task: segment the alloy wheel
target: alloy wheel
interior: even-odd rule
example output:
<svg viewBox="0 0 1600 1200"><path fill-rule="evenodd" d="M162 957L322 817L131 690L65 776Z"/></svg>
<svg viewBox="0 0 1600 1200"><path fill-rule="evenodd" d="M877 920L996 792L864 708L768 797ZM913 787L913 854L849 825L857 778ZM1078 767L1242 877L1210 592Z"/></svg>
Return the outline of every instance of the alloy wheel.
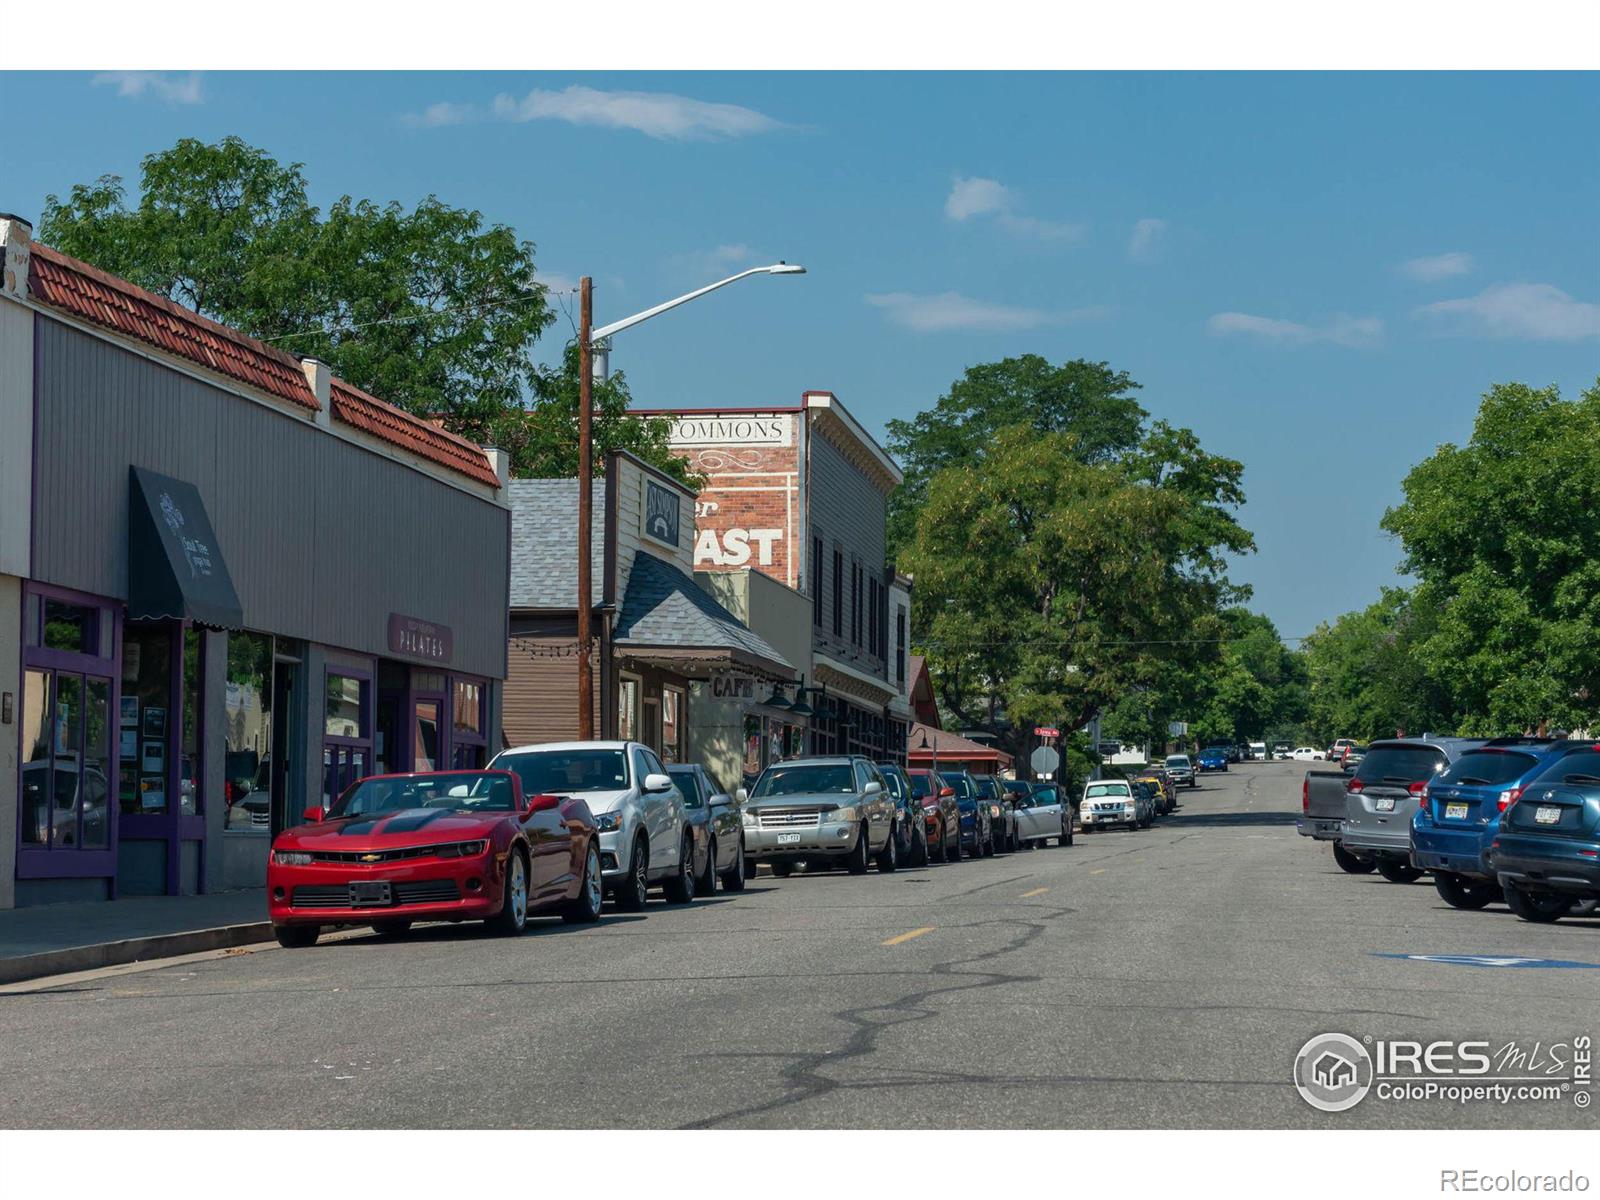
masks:
<svg viewBox="0 0 1600 1200"><path fill-rule="evenodd" d="M586 876L584 885L590 909L595 912L599 912L602 905L602 894L603 890L598 852L591 844L586 860Z"/></svg>
<svg viewBox="0 0 1600 1200"><path fill-rule="evenodd" d="M522 857L519 853L512 853L510 898L514 923L519 927L525 922L527 914L528 897L526 871Z"/></svg>

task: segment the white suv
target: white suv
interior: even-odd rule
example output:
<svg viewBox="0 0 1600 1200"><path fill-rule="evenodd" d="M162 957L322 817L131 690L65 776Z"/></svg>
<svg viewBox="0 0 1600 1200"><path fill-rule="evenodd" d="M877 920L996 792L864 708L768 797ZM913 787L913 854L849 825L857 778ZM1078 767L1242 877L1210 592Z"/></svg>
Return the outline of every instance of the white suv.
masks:
<svg viewBox="0 0 1600 1200"><path fill-rule="evenodd" d="M651 748L627 740L533 744L501 751L490 764L491 769L511 770L520 777L525 795L580 796L596 817L604 888L624 910L636 911L644 907L650 885L663 884L668 899L679 904L693 900L695 892L693 838L682 796Z"/></svg>
<svg viewBox="0 0 1600 1200"><path fill-rule="evenodd" d="M1151 823L1154 816L1151 805L1134 786L1123 780L1100 780L1087 783L1079 808L1079 824L1084 831L1118 824L1134 830Z"/></svg>

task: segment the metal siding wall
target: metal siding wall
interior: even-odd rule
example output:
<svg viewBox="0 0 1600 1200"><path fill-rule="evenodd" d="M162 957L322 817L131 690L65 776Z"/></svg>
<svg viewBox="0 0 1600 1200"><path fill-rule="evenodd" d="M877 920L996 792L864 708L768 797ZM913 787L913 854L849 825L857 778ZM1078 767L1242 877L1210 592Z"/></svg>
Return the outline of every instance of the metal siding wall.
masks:
<svg viewBox="0 0 1600 1200"><path fill-rule="evenodd" d="M869 654L865 622L870 614L866 582L862 584L863 634L859 648L852 641L852 555L858 555L865 571L881 579L886 557L886 497L822 435L813 428L810 440L811 466L811 528L805 536L820 532L824 541L824 624L815 634L816 648L874 674L883 674L884 659ZM832 623L833 572L832 549L836 540L843 550L843 609L842 634L835 638Z"/></svg>
<svg viewBox="0 0 1600 1200"><path fill-rule="evenodd" d="M454 634L454 670L500 679L505 672L509 515L505 510L297 419L225 392L51 320L40 319L40 402L35 579L103 595L126 597L128 465L133 463L187 480L200 489L252 628L369 653L387 655L387 619L392 610L450 626Z"/></svg>

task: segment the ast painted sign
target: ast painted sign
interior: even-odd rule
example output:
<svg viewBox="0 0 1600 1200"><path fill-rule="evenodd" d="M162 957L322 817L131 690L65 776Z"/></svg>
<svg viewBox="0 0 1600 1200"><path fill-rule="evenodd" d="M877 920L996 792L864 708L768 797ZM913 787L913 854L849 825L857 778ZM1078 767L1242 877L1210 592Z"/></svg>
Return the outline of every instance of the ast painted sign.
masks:
<svg viewBox="0 0 1600 1200"><path fill-rule="evenodd" d="M449 664L453 651L453 636L449 627L400 614L391 614L388 623L388 644L390 652L397 656L440 664Z"/></svg>

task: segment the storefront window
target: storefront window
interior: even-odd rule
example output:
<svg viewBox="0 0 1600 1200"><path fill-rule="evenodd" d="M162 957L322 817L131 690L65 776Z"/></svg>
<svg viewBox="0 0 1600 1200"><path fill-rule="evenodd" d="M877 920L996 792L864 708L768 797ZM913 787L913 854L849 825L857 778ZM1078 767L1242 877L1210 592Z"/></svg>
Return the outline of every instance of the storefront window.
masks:
<svg viewBox="0 0 1600 1200"><path fill-rule="evenodd" d="M742 771L746 786L752 785L762 768L762 746L763 734L761 717L748 714L744 719L743 741L744 745L744 759Z"/></svg>
<svg viewBox="0 0 1600 1200"><path fill-rule="evenodd" d="M271 829L272 720L274 649L272 636L250 633L235 633L228 636L228 668L224 703L225 795L228 806L225 827L228 831L267 834Z"/></svg>
<svg viewBox="0 0 1600 1200"><path fill-rule="evenodd" d="M51 598L43 598L43 618L41 643L45 649L92 655L98 654L99 610L93 607L77 605Z"/></svg>
<svg viewBox="0 0 1600 1200"><path fill-rule="evenodd" d="M619 681L618 694L618 737L622 740L637 740L639 719L640 680L624 677Z"/></svg>
<svg viewBox="0 0 1600 1200"><path fill-rule="evenodd" d="M663 760L669 763L682 761L682 746L684 711L684 694L682 690L665 686L662 696L662 734L661 743Z"/></svg>
<svg viewBox="0 0 1600 1200"><path fill-rule="evenodd" d="M183 699L183 715L180 746L180 810L183 815L197 815L203 811L202 794L203 772L201 762L203 745L201 731L203 660L203 634L190 626L184 633Z"/></svg>
<svg viewBox="0 0 1600 1200"><path fill-rule="evenodd" d="M326 679L325 702L325 736L356 739L362 736L367 681L356 677L328 672Z"/></svg>
<svg viewBox="0 0 1600 1200"><path fill-rule="evenodd" d="M122 674L123 683L120 722L122 758L119 792L120 810L126 814L163 815L169 811L168 782L169 699L171 695L173 640L171 627L160 625L127 624L124 631Z"/></svg>
<svg viewBox="0 0 1600 1200"><path fill-rule="evenodd" d="M325 700L322 803L325 810L350 786L370 773L371 749L370 680L360 676L330 670L326 675L324 692ZM422 734L419 729L416 743L419 760L423 754ZM436 726L438 705L432 701ZM419 712L424 706L418 703Z"/></svg>
<svg viewBox="0 0 1600 1200"><path fill-rule="evenodd" d="M420 700L415 703L413 737L414 759L413 770L418 771L432 771L440 767L440 703L435 700Z"/></svg>
<svg viewBox="0 0 1600 1200"><path fill-rule="evenodd" d="M487 762L484 709L484 690L482 685L473 681L455 680L452 694L452 766L456 769L474 769L482 767Z"/></svg>

